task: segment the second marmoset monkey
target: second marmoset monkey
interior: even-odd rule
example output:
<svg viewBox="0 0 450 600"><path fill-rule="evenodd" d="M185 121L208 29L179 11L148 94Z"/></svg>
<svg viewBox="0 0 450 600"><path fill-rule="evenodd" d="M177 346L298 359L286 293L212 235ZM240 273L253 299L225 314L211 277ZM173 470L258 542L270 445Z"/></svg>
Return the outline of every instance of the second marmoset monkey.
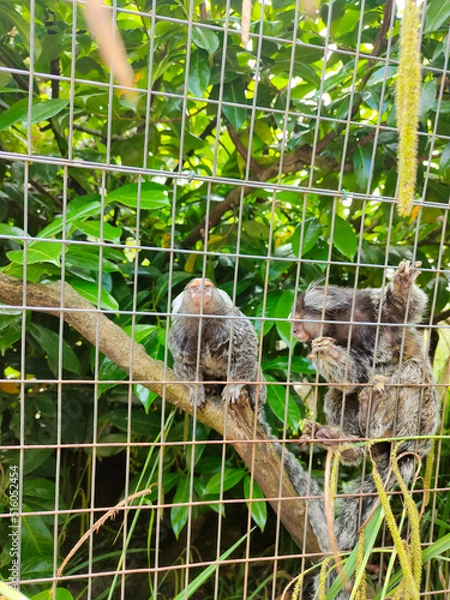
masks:
<svg viewBox="0 0 450 600"><path fill-rule="evenodd" d="M411 324L422 321L428 298L414 283L419 272L404 260L399 266L390 282L384 288L357 290L334 286L324 287L312 286L299 296L293 315L294 323L293 333L300 341L310 344L312 358L318 372L330 385L324 399L326 425L308 424L305 432L306 437L312 437L325 446L335 445L338 439L410 437L435 435L439 419L439 401L434 382L432 368L419 333ZM340 513L335 522L335 532L340 550L351 550L357 541L358 529L370 514L377 500L376 489L371 475L367 475L363 481L354 481L353 488L356 494L373 494L362 499L358 497L343 500ZM385 480L391 481L389 460L391 443L374 445L372 452L377 461L379 472ZM414 452L424 459L430 449L432 440L427 438L419 440L410 439L401 443L397 453ZM351 445L343 448L340 460L345 464L358 464L365 448ZM415 471L413 454L407 454L399 459L400 472L407 483Z"/></svg>
<svg viewBox="0 0 450 600"><path fill-rule="evenodd" d="M174 370L177 376L186 383L190 390L190 402L201 407L205 401L205 386L209 382L225 382L222 394L223 399L233 403L238 402L242 389L246 389L253 407L258 406L258 414L261 418L266 395L265 385L256 384L265 380L258 365L259 346L258 337L250 321L240 310L236 308L227 293L219 289L208 279L197 278L192 280L173 302L173 323L169 339L169 346L175 361Z"/></svg>
<svg viewBox="0 0 450 600"><path fill-rule="evenodd" d="M427 295L414 284L419 271L411 268L409 261L402 261L391 280L384 288L357 290L333 286L327 288L312 286L299 296L294 313L294 334L300 341L311 344L311 357L320 375L331 385L340 384L327 392L323 403L328 426L315 426L314 437L325 442L338 438L373 438L433 435L438 425L438 405L431 366L425 351L421 337L415 328L407 326L421 321L427 304ZM361 454L356 448L354 452L344 453L342 462L356 463ZM417 451L424 456L429 451L430 441L418 442Z"/></svg>

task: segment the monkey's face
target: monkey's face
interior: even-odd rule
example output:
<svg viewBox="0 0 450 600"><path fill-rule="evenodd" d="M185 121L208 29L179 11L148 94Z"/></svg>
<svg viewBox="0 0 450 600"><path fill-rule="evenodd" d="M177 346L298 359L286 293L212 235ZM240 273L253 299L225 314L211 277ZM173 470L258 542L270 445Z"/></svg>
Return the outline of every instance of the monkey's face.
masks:
<svg viewBox="0 0 450 600"><path fill-rule="evenodd" d="M196 278L190 282L185 289L185 293L189 296L190 302L189 303L194 312L198 312L202 309L204 313L208 313L210 308L214 308L217 289L209 279Z"/></svg>
<svg viewBox="0 0 450 600"><path fill-rule="evenodd" d="M316 322L311 322L307 320L307 316L304 311L295 311L297 312L291 313L290 318L293 322L293 335L300 341L304 343L309 343L313 339L320 335L320 324Z"/></svg>

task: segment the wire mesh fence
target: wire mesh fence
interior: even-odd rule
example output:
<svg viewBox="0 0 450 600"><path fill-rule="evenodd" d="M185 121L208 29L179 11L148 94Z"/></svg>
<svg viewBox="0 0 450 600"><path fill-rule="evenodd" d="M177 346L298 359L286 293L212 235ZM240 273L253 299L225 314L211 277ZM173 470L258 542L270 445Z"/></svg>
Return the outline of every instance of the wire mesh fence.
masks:
<svg viewBox="0 0 450 600"><path fill-rule="evenodd" d="M206 598L446 598L449 593L448 421L449 345L449 202L450 140L448 72L450 8L438 0L420 6L421 83L416 193L410 217L398 216L398 119L395 102L403 5L375 0L306 2L187 2L122 0L102 9L96 2L31 0L27 3L1 3L0 48L0 226L1 430L0 577L11 586L0 590L9 599L16 588L31 599Z"/></svg>

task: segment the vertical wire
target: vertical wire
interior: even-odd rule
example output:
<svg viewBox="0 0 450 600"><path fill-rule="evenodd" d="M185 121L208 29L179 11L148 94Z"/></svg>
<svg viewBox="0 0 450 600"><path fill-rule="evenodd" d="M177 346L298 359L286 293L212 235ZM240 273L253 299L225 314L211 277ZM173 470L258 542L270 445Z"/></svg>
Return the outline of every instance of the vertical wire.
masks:
<svg viewBox="0 0 450 600"><path fill-rule="evenodd" d="M253 136L254 132L258 90L260 75L260 69L262 49L262 43L264 36L264 0L261 0L260 8L261 12L259 33L257 39L257 47L253 80L254 86L248 139L247 158L245 168L245 181L250 180L253 146ZM250 471L250 480L247 519L247 534L245 553L243 599L247 598L249 573L252 520L252 515L255 504L253 500L255 453L255 444L251 444L252 452ZM234 268L233 297L233 305L235 305L238 282L240 252L241 254L242 230L245 199L244 188L241 187L238 219L239 225L236 238L236 258ZM261 381L260 372L261 374L262 344L264 333L264 313L267 294L264 292L262 318L260 322L260 329L258 349L258 365L255 385ZM256 403L254 407L253 438L257 438L258 414L261 410L260 386L256 385ZM231 330L229 356L227 371L229 376L231 361L233 334L233 321L231 321ZM269 248L272 235L272 222L269 228Z"/></svg>
<svg viewBox="0 0 450 600"><path fill-rule="evenodd" d="M263 343L265 318L270 277L270 266L272 251L275 217L275 208L277 193L276 186L281 184L283 171L283 162L286 150L288 135L287 129L290 116L291 86L287 86L286 103L283 118L283 124L280 151L279 167L275 184L272 195L267 250L267 260L265 264L265 270L262 307L260 325L260 336L259 353L261 362ZM278 498L280 499L277 503L274 551L272 572L273 578L271 598L275 600L277 589L277 574L279 559L279 551L281 528L281 521L280 517L281 511L283 475L281 473L278 488ZM300 5L296 2L292 31L292 41L289 65L288 81L294 81L294 66L297 47L296 43L299 25ZM283 435L283 439L286 439L287 419L289 396L290 364L289 362L285 392ZM285 443L282 443L280 461L284 467ZM251 460L254 466L254 453ZM301 226L304 228L304 218Z"/></svg>
<svg viewBox="0 0 450 600"><path fill-rule="evenodd" d="M166 388L163 384L162 389L161 418L161 428L160 426L161 444L158 459L157 486L157 505L161 506L164 501L163 474L164 468L164 458L166 439L166 413L167 409ZM157 10L156 0L152 0L151 10L150 12L151 24L149 40L149 60L146 111L145 121L148 125L150 119L152 102L153 80L154 75L153 71L155 47L155 34ZM153 572L153 593L156 598L158 594L158 581L160 553L162 519L156 517L155 522L154 574ZM168 302L167 311L169 316L171 309L172 291L173 285L172 281L174 262L174 251L169 254L169 273ZM170 233L171 247L175 248L176 198L174 193L172 202L171 225ZM144 147L144 157L143 168L147 169L148 141L148 136L149 128L147 124ZM168 348L166 343L164 350L164 377L166 377L168 365ZM169 325L170 317L166 318L166 339L168 339L169 333ZM146 543L150 545L150 540Z"/></svg>
<svg viewBox="0 0 450 600"><path fill-rule="evenodd" d="M430 141L429 157L426 171L424 174L424 188L422 194L422 201L426 200L426 191L430 174L433 150L437 135L437 130L439 119L445 88L445 83L447 79L450 49L450 35L448 35L442 71L442 77L437 100L436 115ZM436 275L432 301L429 318L429 324L430 328L429 332L427 348L429 348L431 337L433 321L436 308L437 296L439 289L439 277L442 267L442 258L444 254L444 247L449 214L449 209L442 207L443 216L442 229L436 268ZM447 414L446 407L446 403L448 392L448 387L436 388L439 396L443 395L444 399L441 409L441 422L439 432L439 438L436 444L437 448L435 459L435 488L438 488L438 478L443 442L442 436L444 432L444 420L443 416ZM431 516L430 521L429 542L431 543L433 539L437 508L437 494L433 494L432 499ZM429 589L431 574L431 561L429 561L426 567L426 572L425 589ZM448 386L449 382L449 374L447 370L444 383Z"/></svg>
<svg viewBox="0 0 450 600"><path fill-rule="evenodd" d="M191 558L192 520L192 510L194 498L194 481L196 446L197 410L197 398L194 396L194 406L192 422L192 431L191 450L189 472L189 491L188 516L186 526L186 550L185 575L184 579L185 585L185 599L189 598L187 592L189 581ZM178 171L180 175L183 168L184 144L186 121L188 86L188 82L190 62L190 52L192 41L192 32L194 9L194 0L189 0L189 13L187 16L187 23L188 27L186 53L186 65L183 92L182 115L180 138L179 161ZM202 332L204 295L202 294L200 305L200 311L198 335L197 361L196 378L199 382L200 347ZM176 196L175 195L176 188L174 185L174 205ZM198 394L199 387L197 384L196 389ZM176 185L177 180L173 181Z"/></svg>
<svg viewBox="0 0 450 600"><path fill-rule="evenodd" d="M24 241L23 282L23 308L21 327L22 333L20 345L20 369L21 373L20 394L20 421L19 481L18 516L18 550L19 578L21 578L22 554L23 506L24 471L25 449L26 440L25 433L25 413L26 391L25 387L27 368L26 341L26 323L27 291L27 264L29 229L29 198L30 160L33 154L32 141L32 117L33 93L35 74L35 33L34 29L35 13L35 0L30 0L30 39L29 62L29 80L27 122L27 159L24 164L24 231L25 237Z"/></svg>
<svg viewBox="0 0 450 600"><path fill-rule="evenodd" d="M329 0L326 28L324 40L324 51L323 66L318 94L316 127L314 131L311 155L311 164L309 174L307 187L312 189L314 180L314 171L319 140L319 127L324 95L326 68L330 46L331 29L333 10L333 0ZM310 496L311 492L310 482L312 478L311 474L313 467L313 444L311 443L309 450L308 465L307 470L308 474L307 495ZM316 420L317 414L319 383L319 376L316 372L314 387L314 409L313 420ZM307 531L306 525L303 534L303 554L301 562L301 572L304 572L306 563L305 557L307 545L306 541ZM328 282L329 278L329 270L331 255L332 244L330 243L325 276L325 281ZM334 224L334 215L330 223L330 240L333 240ZM309 500L305 501L305 524L307 523L308 518ZM299 258L297 278L300 274L301 262ZM307 205L307 196L305 193L304 200L305 205ZM333 208L335 208L336 199L334 197L333 204ZM325 287L324 306L325 309L326 288ZM324 313L322 312L322 321L324 318Z"/></svg>
<svg viewBox="0 0 450 600"><path fill-rule="evenodd" d="M218 88L217 114L216 131L214 143L212 173L213 177L217 175L217 170L221 123L222 117L223 98L228 46L230 7L230 0L226 0L225 9L225 15L223 25L223 39L222 56L220 72L220 82ZM219 488L219 496L217 516L217 533L215 558L217 565L214 578L214 600L219 600L220 568L220 561L223 521L222 512L224 508L223 500L224 490L224 481L221 477ZM202 272L204 276L206 272L206 262L209 243L209 227L208 227L211 204L212 184L210 180L207 185L207 194L205 220L205 235L204 242L205 254L203 258ZM222 472L225 471L227 448L227 434L228 404L225 404L223 430L223 436L221 446L221 456Z"/></svg>

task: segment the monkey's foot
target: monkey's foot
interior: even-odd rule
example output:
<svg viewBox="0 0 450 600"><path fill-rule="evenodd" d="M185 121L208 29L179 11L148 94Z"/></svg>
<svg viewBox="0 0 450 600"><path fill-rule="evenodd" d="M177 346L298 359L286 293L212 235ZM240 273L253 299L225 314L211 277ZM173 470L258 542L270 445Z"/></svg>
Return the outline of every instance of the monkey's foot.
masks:
<svg viewBox="0 0 450 600"><path fill-rule="evenodd" d="M200 385L193 385L189 386L190 391L190 395L189 400L192 406L202 407L205 403L205 391L203 385L199 384Z"/></svg>
<svg viewBox="0 0 450 600"><path fill-rule="evenodd" d="M325 360L330 359L334 361L340 359L340 350L335 346L336 342L334 338L324 336L313 339L311 345L311 354L307 357L313 360L319 358Z"/></svg>
<svg viewBox="0 0 450 600"><path fill-rule="evenodd" d="M362 429L366 429L367 425L371 420L385 392L385 386L389 379L388 377L377 374L372 377L369 381L369 385L363 388L358 397L360 406L359 416Z"/></svg>
<svg viewBox="0 0 450 600"><path fill-rule="evenodd" d="M315 440L321 446L328 450L333 447L340 452L342 461L346 464L354 464L358 463L361 456L361 450L348 442L340 441L346 435L337 428L332 427L305 420L303 426L303 433L300 442L304 447L304 440Z"/></svg>
<svg viewBox="0 0 450 600"><path fill-rule="evenodd" d="M395 287L398 291L403 293L403 294L407 293L411 285L419 275L419 271L418 268L422 265L421 261L416 261L413 268L411 265L411 261L407 260L400 261L400 263L394 275L393 282Z"/></svg>
<svg viewBox="0 0 450 600"><path fill-rule="evenodd" d="M228 403L233 404L238 403L240 398L242 387L243 389L243 384L228 383L224 388L222 392L222 398L224 401L228 401Z"/></svg>

